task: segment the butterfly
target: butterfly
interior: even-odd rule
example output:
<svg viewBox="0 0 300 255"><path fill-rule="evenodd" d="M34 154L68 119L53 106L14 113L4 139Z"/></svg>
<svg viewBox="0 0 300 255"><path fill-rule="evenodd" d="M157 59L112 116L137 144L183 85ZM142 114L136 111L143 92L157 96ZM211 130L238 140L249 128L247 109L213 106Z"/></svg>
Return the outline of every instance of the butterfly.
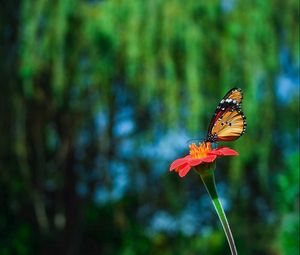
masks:
<svg viewBox="0 0 300 255"><path fill-rule="evenodd" d="M233 88L225 95L218 105L212 118L209 126L205 141L208 142L233 141L237 139L244 134L247 127L246 118L241 109L241 105L243 98L243 94L241 88Z"/></svg>

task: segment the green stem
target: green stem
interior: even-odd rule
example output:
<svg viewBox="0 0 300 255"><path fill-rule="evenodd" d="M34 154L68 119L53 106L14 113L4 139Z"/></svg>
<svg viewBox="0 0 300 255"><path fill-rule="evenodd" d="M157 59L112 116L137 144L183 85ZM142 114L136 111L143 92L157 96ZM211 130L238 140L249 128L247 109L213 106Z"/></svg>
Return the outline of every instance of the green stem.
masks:
<svg viewBox="0 0 300 255"><path fill-rule="evenodd" d="M228 222L224 211L217 194L215 180L213 171L212 172L211 170L200 173L201 178L205 186L205 187L211 198L214 206L218 215L224 230L227 239L230 247L231 253L232 255L236 255L238 254L236 248L234 240L231 232L230 227Z"/></svg>

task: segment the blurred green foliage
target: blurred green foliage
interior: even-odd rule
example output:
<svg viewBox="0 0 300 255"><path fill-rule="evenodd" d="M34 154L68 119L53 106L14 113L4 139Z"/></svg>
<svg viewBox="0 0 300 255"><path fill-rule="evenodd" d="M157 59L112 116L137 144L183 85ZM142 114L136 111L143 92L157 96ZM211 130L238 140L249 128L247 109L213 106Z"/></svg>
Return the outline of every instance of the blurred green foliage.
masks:
<svg viewBox="0 0 300 255"><path fill-rule="evenodd" d="M168 165L172 160L186 152L178 148L183 133L188 138L203 137L210 118L219 99L232 87L241 87L245 93L243 108L248 120L248 131L239 141L229 145L239 151L240 157L218 161L217 179L224 191L221 195L228 206L228 215L240 254L268 254L272 255L299 254L299 4L297 0L280 1L274 0L258 1L224 0L220 1L140 0L65 0L55 1L35 0L5 1L0 11L1 49L0 73L2 82L0 97L0 190L0 254L99 254L114 255L155 254L159 255L230 254L224 235L201 183L192 173L182 180L168 172ZM184 232L179 219L194 200L199 217L191 221L199 231ZM156 217L161 212L169 217L167 228L153 229ZM126 180L127 187L122 191L117 188Z"/></svg>

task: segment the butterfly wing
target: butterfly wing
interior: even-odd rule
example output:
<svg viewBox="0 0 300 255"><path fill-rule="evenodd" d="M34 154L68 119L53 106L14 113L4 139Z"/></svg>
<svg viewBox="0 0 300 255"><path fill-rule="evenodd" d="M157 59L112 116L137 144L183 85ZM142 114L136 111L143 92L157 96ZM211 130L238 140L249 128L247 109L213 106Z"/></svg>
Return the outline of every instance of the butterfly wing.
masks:
<svg viewBox="0 0 300 255"><path fill-rule="evenodd" d="M237 139L244 134L246 127L246 119L242 111L234 108L227 108L216 121L213 126L211 132L211 133L216 139L216 141L233 141Z"/></svg>
<svg viewBox="0 0 300 255"><path fill-rule="evenodd" d="M239 88L234 88L232 89L225 95L221 101L222 103L222 100L231 99L233 99L231 100L237 102L237 104L241 104L243 99L243 94L241 89Z"/></svg>
<svg viewBox="0 0 300 255"><path fill-rule="evenodd" d="M246 119L241 109L241 104L243 97L241 89L235 88L229 91L223 98L220 102L214 114L210 123L207 136L206 141L214 142L221 141L232 141L237 139L245 132L246 126Z"/></svg>

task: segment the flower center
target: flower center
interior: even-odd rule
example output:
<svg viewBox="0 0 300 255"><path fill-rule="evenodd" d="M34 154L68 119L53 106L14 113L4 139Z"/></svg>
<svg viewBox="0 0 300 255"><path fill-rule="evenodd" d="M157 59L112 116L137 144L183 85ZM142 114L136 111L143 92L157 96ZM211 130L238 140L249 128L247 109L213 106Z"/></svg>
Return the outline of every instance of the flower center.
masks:
<svg viewBox="0 0 300 255"><path fill-rule="evenodd" d="M212 150L211 143L209 142L203 142L198 144L200 145L198 146L194 143L190 145L189 144L190 152L190 156L195 159L199 159L207 156L207 153Z"/></svg>

